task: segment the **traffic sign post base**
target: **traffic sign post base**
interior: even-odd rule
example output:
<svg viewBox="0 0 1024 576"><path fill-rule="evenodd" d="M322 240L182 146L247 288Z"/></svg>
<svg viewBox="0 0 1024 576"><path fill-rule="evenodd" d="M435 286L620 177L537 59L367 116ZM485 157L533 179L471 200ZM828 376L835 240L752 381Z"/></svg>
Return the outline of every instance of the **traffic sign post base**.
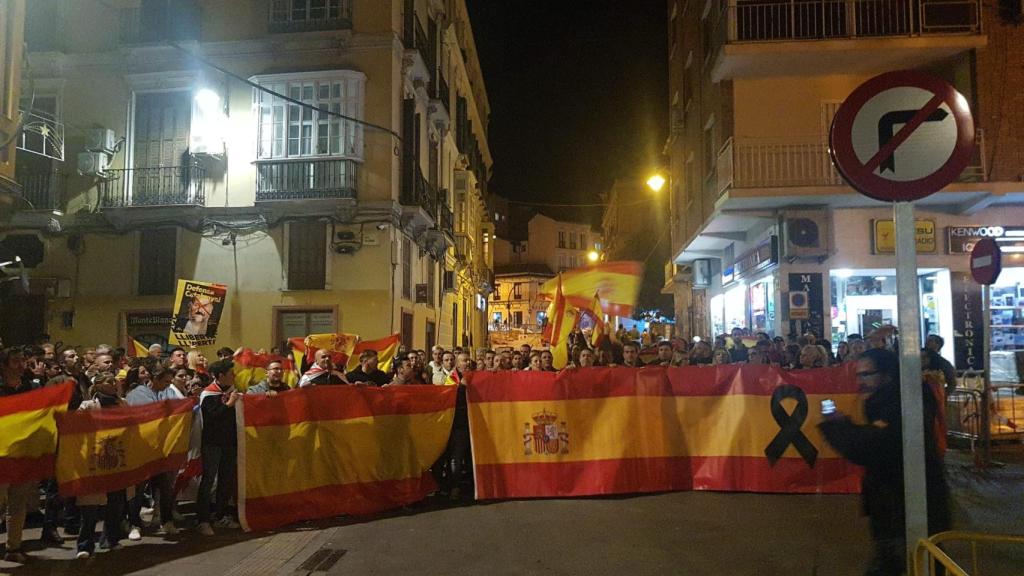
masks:
<svg viewBox="0 0 1024 576"><path fill-rule="evenodd" d="M894 218L896 235L898 324L900 351L900 375L902 418L902 437L905 502L907 559L912 558L917 542L928 535L926 490L909 488L926 486L921 362L920 307L916 252L916 235L913 204L909 202L897 202L894 206Z"/></svg>

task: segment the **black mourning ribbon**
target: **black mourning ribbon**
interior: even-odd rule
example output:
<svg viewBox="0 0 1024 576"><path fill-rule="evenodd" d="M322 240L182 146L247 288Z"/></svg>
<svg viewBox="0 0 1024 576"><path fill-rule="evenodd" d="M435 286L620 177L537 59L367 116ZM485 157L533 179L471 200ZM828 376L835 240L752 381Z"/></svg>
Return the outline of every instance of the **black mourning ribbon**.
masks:
<svg viewBox="0 0 1024 576"><path fill-rule="evenodd" d="M788 384L784 384L776 388L772 395L770 408L772 416L781 429L766 448L764 452L772 466L780 459L789 445L793 445L807 464L813 469L819 451L800 430L808 415L808 401L805 393L800 387ZM795 399L797 404L792 413L787 413L781 401L788 398Z"/></svg>

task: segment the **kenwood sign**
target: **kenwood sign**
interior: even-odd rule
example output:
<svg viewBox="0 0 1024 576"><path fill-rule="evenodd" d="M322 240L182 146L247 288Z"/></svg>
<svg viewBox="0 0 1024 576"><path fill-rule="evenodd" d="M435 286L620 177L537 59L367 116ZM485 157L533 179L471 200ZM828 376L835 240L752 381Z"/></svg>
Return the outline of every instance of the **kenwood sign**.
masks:
<svg viewBox="0 0 1024 576"><path fill-rule="evenodd" d="M997 240L1001 247L1012 246L1024 246L1024 227L1016 226L947 226L948 238L948 253L953 254L969 254L978 240L985 238L991 238Z"/></svg>

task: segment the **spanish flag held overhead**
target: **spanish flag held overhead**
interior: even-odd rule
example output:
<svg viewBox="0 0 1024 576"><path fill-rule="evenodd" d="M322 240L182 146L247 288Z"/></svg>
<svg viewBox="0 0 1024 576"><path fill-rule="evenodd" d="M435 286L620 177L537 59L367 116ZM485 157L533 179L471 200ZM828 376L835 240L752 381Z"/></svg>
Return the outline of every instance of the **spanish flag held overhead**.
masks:
<svg viewBox="0 0 1024 576"><path fill-rule="evenodd" d="M129 357L144 358L149 355L149 351L148 346L129 336L127 338L129 342L128 346L126 346L126 355Z"/></svg>
<svg viewBox="0 0 1024 576"><path fill-rule="evenodd" d="M561 276L559 276L554 299L548 310L549 325L550 329L549 337L553 359L552 364L555 369L562 369L569 361L569 354L568 337L575 326L579 311L567 303L562 291Z"/></svg>
<svg viewBox="0 0 1024 576"><path fill-rule="evenodd" d="M74 384L69 382L56 386L49 386L25 393L0 398L0 485L22 483L53 477L57 443L57 430L55 415L66 411L73 392Z"/></svg>
<svg viewBox="0 0 1024 576"><path fill-rule="evenodd" d="M136 485L161 472L177 471L185 462L191 429L194 402L191 398L159 402L137 406L67 412L57 416L57 426L59 433L56 473L60 494L67 497L110 492Z"/></svg>
<svg viewBox="0 0 1024 576"><path fill-rule="evenodd" d="M682 490L705 490L804 493L857 493L860 489L860 471L826 444L818 430L821 399L831 398L842 412L863 420L852 366L786 372L767 365L725 365L709 367L582 368L555 373L533 372L475 372L470 379L467 392L477 499L555 497Z"/></svg>
<svg viewBox="0 0 1024 576"><path fill-rule="evenodd" d="M422 499L437 487L428 469L444 453L453 421L457 387L408 385L383 387L319 386L298 389L278 396L247 395L236 407L238 442L238 497L240 521L247 531L269 530L299 521L348 514L366 514L402 506Z"/></svg>
<svg viewBox="0 0 1024 576"><path fill-rule="evenodd" d="M567 271L560 275L563 295L572 306L579 309L589 309L596 293L601 301L603 311L607 314L617 316L631 316L638 296L643 274L643 263L632 261L617 261L603 263ZM553 299L557 290L559 279L553 279L546 282L541 288L540 294L544 297Z"/></svg>
<svg viewBox="0 0 1024 576"><path fill-rule="evenodd" d="M291 387L295 387L298 379L292 358L269 354L257 354L249 348L242 348L235 352L233 359L234 363L235 387L243 391L256 384L266 377L266 367L273 361L281 362L284 373L282 378Z"/></svg>
<svg viewBox="0 0 1024 576"><path fill-rule="evenodd" d="M355 345L346 365L346 370L349 371L355 370L359 365L359 357L364 351L373 350L378 352L378 369L386 373L390 371L393 360L396 354L401 341L401 335L397 333L381 339L368 341L361 341Z"/></svg>

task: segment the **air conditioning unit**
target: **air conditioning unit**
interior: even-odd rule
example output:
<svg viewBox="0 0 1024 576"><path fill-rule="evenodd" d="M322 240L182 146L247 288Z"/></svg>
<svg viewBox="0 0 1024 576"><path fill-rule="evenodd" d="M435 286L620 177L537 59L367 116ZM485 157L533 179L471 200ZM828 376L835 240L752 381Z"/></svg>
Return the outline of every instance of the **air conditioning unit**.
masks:
<svg viewBox="0 0 1024 576"><path fill-rule="evenodd" d="M830 214L829 209L824 207L819 209L797 210L785 211L782 216L781 225L783 241L782 257L791 261L798 259L813 259L824 260L830 254L832 246L830 224Z"/></svg>
<svg viewBox="0 0 1024 576"><path fill-rule="evenodd" d="M79 174L87 176L104 176L108 171L110 158L106 153L90 151L91 152L82 152L78 154L78 170Z"/></svg>
<svg viewBox="0 0 1024 576"><path fill-rule="evenodd" d="M113 130L105 128L97 128L95 129L90 129L86 131L86 150L93 152L100 152L111 155L115 152L117 144Z"/></svg>

